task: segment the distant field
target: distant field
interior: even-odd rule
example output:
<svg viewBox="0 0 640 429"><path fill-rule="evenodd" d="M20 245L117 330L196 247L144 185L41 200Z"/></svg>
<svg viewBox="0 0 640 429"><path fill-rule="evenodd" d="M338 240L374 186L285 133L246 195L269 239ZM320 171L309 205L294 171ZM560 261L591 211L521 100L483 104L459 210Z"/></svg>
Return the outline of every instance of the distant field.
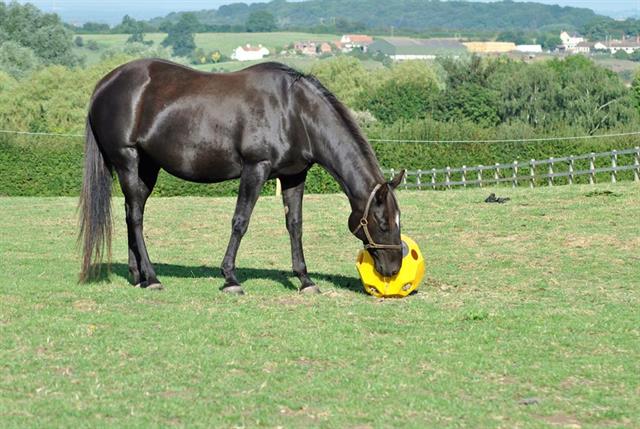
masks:
<svg viewBox="0 0 640 429"><path fill-rule="evenodd" d="M316 41L335 41L340 39L340 36L334 35L302 33L278 32L270 33L198 33L195 38L197 47L202 48L206 51L220 50L224 54L230 56L233 50L239 46L244 45L248 43L254 45L262 44L273 52L277 48L279 48L297 41L313 40ZM107 34L105 35L81 35L85 41L94 40L99 44L102 49L107 49L112 47L124 45L129 36L125 34ZM145 39L152 41L156 44L161 43L167 35L163 33L150 33L145 35Z"/></svg>
<svg viewBox="0 0 640 429"><path fill-rule="evenodd" d="M248 294L242 298L223 295L218 267L229 237L235 198L150 198L144 232L165 292L142 291L128 286L122 198L114 199L115 231L112 281L90 285L77 285L78 256L75 244L77 198L0 198L0 427L5 428L46 427L108 427L465 428L640 428L640 264L637 214L640 210L640 185L630 183L568 186L533 189L490 188L439 192L399 192L403 229L419 243L427 260L427 275L418 294L402 300L378 300L363 294L353 262L360 246L345 228L350 206L344 195L307 195L304 204L305 251L310 272L325 294L311 297L297 295L298 280L290 274L290 254L281 201L272 196L260 199L238 257L239 276ZM512 199L507 205L487 204L482 201L492 191Z"/></svg>
<svg viewBox="0 0 640 429"><path fill-rule="evenodd" d="M613 58L609 58L595 57L594 61L598 64L613 71L619 75L624 82L630 83L633 79L634 75L640 70L640 63L632 61L626 60L620 60Z"/></svg>

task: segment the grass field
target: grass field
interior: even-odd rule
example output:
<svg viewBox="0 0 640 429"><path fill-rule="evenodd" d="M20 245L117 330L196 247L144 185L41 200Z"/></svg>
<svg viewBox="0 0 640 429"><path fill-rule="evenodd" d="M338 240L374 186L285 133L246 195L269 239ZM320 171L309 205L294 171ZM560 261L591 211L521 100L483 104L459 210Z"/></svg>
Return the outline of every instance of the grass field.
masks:
<svg viewBox="0 0 640 429"><path fill-rule="evenodd" d="M195 38L196 46L203 49L207 52L215 50L219 50L225 55L230 56L233 50L241 45L249 44L256 45L261 44L268 48L271 52L275 52L275 48L281 48L286 45L299 41L313 40L316 41L334 41L339 40L341 36L324 34L319 34L288 32L272 32L268 33L198 33ZM102 51L110 48L123 46L130 35L124 34L100 34L98 35L82 35L85 44L90 40L95 40L98 44ZM160 44L166 37L166 33L150 33L145 35L145 40L153 41L155 45ZM91 51L85 48L79 51L84 55L88 55ZM91 63L91 58L87 61Z"/></svg>
<svg viewBox="0 0 640 429"><path fill-rule="evenodd" d="M311 273L325 293L315 298L296 294L297 280L289 274L290 258L281 204L272 196L260 200L238 258L239 273L248 294L241 298L223 295L217 267L225 250L234 199L172 198L149 200L145 231L151 256L167 289L158 293L128 287L122 200L113 200L116 211L113 273L110 281L83 287L75 283L79 262L75 247L77 201L71 198L0 198L0 426L4 428L45 427L256 427L568 427L640 427L640 236L638 232L640 185L629 184L523 189L499 188L496 193L513 199L503 206L482 203L490 189L440 192L399 192L404 231L418 241L427 259L427 277L418 294L403 300L377 300L362 293L353 263L359 246L347 231L348 202L342 195L305 196L305 248Z"/></svg>

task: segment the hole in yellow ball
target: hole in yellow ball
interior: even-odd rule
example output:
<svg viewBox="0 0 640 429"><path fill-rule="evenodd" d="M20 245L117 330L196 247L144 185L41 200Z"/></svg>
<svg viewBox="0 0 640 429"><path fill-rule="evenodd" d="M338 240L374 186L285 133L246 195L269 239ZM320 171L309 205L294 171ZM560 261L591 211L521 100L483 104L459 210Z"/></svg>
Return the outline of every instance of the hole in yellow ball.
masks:
<svg viewBox="0 0 640 429"><path fill-rule="evenodd" d="M418 260L418 254L416 250L414 249L412 249L411 252L412 257L414 260Z"/></svg>

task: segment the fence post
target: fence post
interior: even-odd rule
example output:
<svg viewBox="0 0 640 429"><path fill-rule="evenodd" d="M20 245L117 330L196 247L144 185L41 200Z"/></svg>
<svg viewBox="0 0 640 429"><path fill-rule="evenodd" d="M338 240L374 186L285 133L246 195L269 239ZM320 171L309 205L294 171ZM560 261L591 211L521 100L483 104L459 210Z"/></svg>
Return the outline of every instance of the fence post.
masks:
<svg viewBox="0 0 640 429"><path fill-rule="evenodd" d="M451 177L451 169L448 165L446 168L446 185L447 189L451 189L451 183L450 185Z"/></svg>
<svg viewBox="0 0 640 429"><path fill-rule="evenodd" d="M535 186L535 159L531 159L530 162L530 188L532 188L532 190Z"/></svg>
<svg viewBox="0 0 640 429"><path fill-rule="evenodd" d="M611 164L612 168L611 175L611 183L616 183L617 181L617 160L618 156L616 150L611 151Z"/></svg>
<svg viewBox="0 0 640 429"><path fill-rule="evenodd" d="M592 152L590 155L590 164L589 171L590 169L589 180L589 184L593 185L595 182L595 153Z"/></svg>
<svg viewBox="0 0 640 429"><path fill-rule="evenodd" d="M275 195L276 197L280 197L282 194L282 186L281 182L279 178L276 178L276 190Z"/></svg>
<svg viewBox="0 0 640 429"><path fill-rule="evenodd" d="M393 179L395 175L395 171L392 167L390 170L390 180L394 180Z"/></svg>
<svg viewBox="0 0 640 429"><path fill-rule="evenodd" d="M638 182L639 180L640 182L640 147L635 147L634 164L635 167L634 172L634 181Z"/></svg>
<svg viewBox="0 0 640 429"><path fill-rule="evenodd" d="M516 159L513 164L512 184L512 185L514 188L518 186L518 178L517 180L518 174L518 162Z"/></svg>
<svg viewBox="0 0 640 429"><path fill-rule="evenodd" d="M554 162L554 158L552 157L548 160L550 161L549 165L548 174L548 186L552 187L553 185L553 176L554 172L553 168Z"/></svg>
<svg viewBox="0 0 640 429"><path fill-rule="evenodd" d="M423 189L421 187L422 171L423 170L419 169L417 171L417 176L416 181L417 189L419 190Z"/></svg>
<svg viewBox="0 0 640 429"><path fill-rule="evenodd" d="M432 169L431 178L431 184L433 189L436 189L436 169L434 168Z"/></svg>
<svg viewBox="0 0 640 429"><path fill-rule="evenodd" d="M407 172L406 172L403 177L403 183L405 191L407 188L408 190L407 182L407 178L409 173Z"/></svg>
<svg viewBox="0 0 640 429"><path fill-rule="evenodd" d="M569 175L568 177L569 183L571 186L574 182L574 157L572 154L569 158Z"/></svg>
<svg viewBox="0 0 640 429"><path fill-rule="evenodd" d="M499 183L500 170L499 165L501 164L497 163L495 165L495 170L494 174L495 184L498 185Z"/></svg>
<svg viewBox="0 0 640 429"><path fill-rule="evenodd" d="M462 179L463 187L466 188L466 173L467 169L466 165L463 165L462 168Z"/></svg>
<svg viewBox="0 0 640 429"><path fill-rule="evenodd" d="M483 181L482 177L483 165L479 165L478 167L477 176L478 183L480 188L484 187L483 186L482 180Z"/></svg>

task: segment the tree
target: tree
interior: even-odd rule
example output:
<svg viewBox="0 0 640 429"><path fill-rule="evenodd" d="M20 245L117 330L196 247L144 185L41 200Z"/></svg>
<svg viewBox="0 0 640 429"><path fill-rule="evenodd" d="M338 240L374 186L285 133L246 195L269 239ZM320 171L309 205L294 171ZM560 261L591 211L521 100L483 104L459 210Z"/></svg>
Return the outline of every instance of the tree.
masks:
<svg viewBox="0 0 640 429"><path fill-rule="evenodd" d="M74 66L80 63L80 58L73 54L73 35L63 24L58 16L54 14L44 14L34 6L30 4L23 5L13 2L6 6L1 2L0 15L0 40L7 41L13 41L25 48L31 49L43 64L58 64L68 66Z"/></svg>
<svg viewBox="0 0 640 429"><path fill-rule="evenodd" d="M35 53L32 49L24 47L13 41L9 41L0 45L0 69L15 78L22 78L40 66L40 62Z"/></svg>
<svg viewBox="0 0 640 429"><path fill-rule="evenodd" d="M74 40L75 45L80 48L84 46L84 41L82 37L80 36L76 36Z"/></svg>
<svg viewBox="0 0 640 429"><path fill-rule="evenodd" d="M190 56L196 48L194 34L200 26L200 23L194 13L184 13L176 24L172 25L168 28L168 35L162 43L162 46L167 47L171 46L173 49L174 55L186 57Z"/></svg>
<svg viewBox="0 0 640 429"><path fill-rule="evenodd" d="M277 29L277 25L275 19L273 15L267 11L260 11L252 12L249 16L246 22L246 27L248 32L271 32Z"/></svg>

